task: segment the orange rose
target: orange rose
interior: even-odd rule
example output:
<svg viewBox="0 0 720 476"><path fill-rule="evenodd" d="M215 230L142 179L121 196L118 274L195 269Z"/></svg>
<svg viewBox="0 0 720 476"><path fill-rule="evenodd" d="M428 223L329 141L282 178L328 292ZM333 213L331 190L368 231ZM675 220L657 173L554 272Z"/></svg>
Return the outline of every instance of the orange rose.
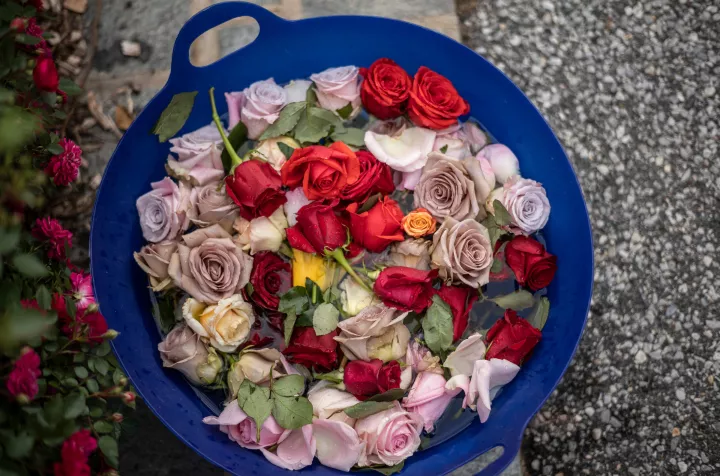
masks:
<svg viewBox="0 0 720 476"><path fill-rule="evenodd" d="M402 221L402 227L405 232L412 237L417 238L434 233L436 230L436 220L425 208L418 208L404 217Z"/></svg>

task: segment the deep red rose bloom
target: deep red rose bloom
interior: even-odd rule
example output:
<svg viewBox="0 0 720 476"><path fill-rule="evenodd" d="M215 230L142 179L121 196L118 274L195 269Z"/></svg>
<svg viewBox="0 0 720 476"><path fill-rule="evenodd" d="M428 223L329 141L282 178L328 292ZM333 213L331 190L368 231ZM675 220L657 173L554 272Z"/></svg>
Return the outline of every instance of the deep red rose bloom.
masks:
<svg viewBox="0 0 720 476"><path fill-rule="evenodd" d="M348 362L344 369L343 380L347 391L360 400L364 400L370 397L387 391L395 388L399 388L401 377L401 370L397 361L391 361L383 365L382 361L378 359L374 359L368 362L360 360L355 360Z"/></svg>
<svg viewBox="0 0 720 476"><path fill-rule="evenodd" d="M302 207L297 214L297 224L287 229L287 239L292 248L309 253L315 253L323 255L326 248L331 251L344 245L347 238L347 231L341 220L334 212L337 200L325 205L319 201L312 202Z"/></svg>
<svg viewBox="0 0 720 476"><path fill-rule="evenodd" d="M460 96L450 80L422 65L418 70L414 78L408 105L408 113L410 118L416 125L437 130L444 129L457 123L458 117L469 113L470 108L467 102Z"/></svg>
<svg viewBox="0 0 720 476"><path fill-rule="evenodd" d="M402 311L413 311L419 314L430 305L434 291L432 283L438 274L437 270L424 271L407 267L388 267L381 271L375 283L373 289L376 295L382 300L384 304Z"/></svg>
<svg viewBox="0 0 720 476"><path fill-rule="evenodd" d="M318 337L312 327L299 327L294 329L290 344L283 352L287 357L290 362L303 365L308 368L323 372L331 371L338 366L337 342L333 338L339 334L337 329L328 334Z"/></svg>
<svg viewBox="0 0 720 476"><path fill-rule="evenodd" d="M26 20L23 19L22 28L19 22L13 21L18 31L40 39L40 42L34 45L21 45L22 49L28 52L33 53L45 52L49 54L50 50L45 39L43 37L44 31L37 23L37 19L33 17Z"/></svg>
<svg viewBox="0 0 720 476"><path fill-rule="evenodd" d="M39 355L33 350L28 348L15 362L6 382L6 386L10 394L15 397L22 395L26 396L30 400L34 399L39 389L38 387L37 380L41 373L39 368L41 363Z"/></svg>
<svg viewBox="0 0 720 476"><path fill-rule="evenodd" d="M519 284L527 287L534 291L541 289L548 286L552 280L557 269L556 261L556 257L546 251L544 246L533 238L522 236L515 236L505 247L504 252L507 265L511 268Z"/></svg>
<svg viewBox="0 0 720 476"><path fill-rule="evenodd" d="M370 196L379 193L386 195L391 194L395 189L392 170L388 165L379 161L368 151L361 150L356 153L359 163L359 178L355 183L346 185L342 190L340 194L341 199L360 203L364 203Z"/></svg>
<svg viewBox="0 0 720 476"><path fill-rule="evenodd" d="M54 465L54 476L88 476L92 473L87 463L89 455L97 449L97 442L91 435L89 430L82 429L70 436L63 444L61 452L62 460Z"/></svg>
<svg viewBox="0 0 720 476"><path fill-rule="evenodd" d="M59 75L54 61L51 57L43 55L37 58L35 67L33 71L33 80L37 89L44 92L53 92L57 91L59 84Z"/></svg>
<svg viewBox="0 0 720 476"><path fill-rule="evenodd" d="M48 257L60 261L64 260L66 257L65 247L72 247L72 233L64 229L56 219L46 217L37 219L34 227L31 232L33 237L40 241L46 242L51 247L48 251Z"/></svg>
<svg viewBox="0 0 720 476"><path fill-rule="evenodd" d="M250 278L250 282L253 288L253 292L250 298L256 305L262 308L275 311L278 309L280 297L278 296L290 290L292 280L291 273L291 266L277 255L268 251L264 251L254 255L253 268Z"/></svg>
<svg viewBox="0 0 720 476"><path fill-rule="evenodd" d="M448 286L443 284L437 292L438 296L446 303L450 306L453 317L453 341L460 339L467 327L469 318L469 314L474 303L478 300L479 296L478 290L467 286Z"/></svg>
<svg viewBox="0 0 720 476"><path fill-rule="evenodd" d="M498 320L489 330L486 337L486 341L488 345L488 349L485 356L488 360L493 358L504 359L519 365L541 339L541 332L530 324L527 320L519 317L515 311L507 309L502 319Z"/></svg>
<svg viewBox="0 0 720 476"><path fill-rule="evenodd" d="M362 71L364 79L361 85L361 99L364 106L369 113L382 120L396 118L404 113L412 84L412 80L405 70L398 65L393 60L386 58L382 58L375 61L366 71Z"/></svg>
<svg viewBox="0 0 720 476"><path fill-rule="evenodd" d="M371 252L380 253L393 242L404 240L401 224L404 215L397 203L389 197L383 197L369 210L360 214L356 213L359 208L357 203L350 204L346 209L349 216L349 229L354 242Z"/></svg>
<svg viewBox="0 0 720 476"><path fill-rule="evenodd" d="M335 142L330 146L315 145L296 149L281 170L283 184L292 189L302 185L305 196L310 200L320 200L337 198L346 185L353 184L358 180L360 173L360 166L357 156L348 146L341 142Z"/></svg>
<svg viewBox="0 0 720 476"><path fill-rule="evenodd" d="M90 342L97 343L102 342L102 335L106 333L109 329L105 318L98 312L90 312L87 310L77 310L74 318L67 311L65 297L58 293L54 293L50 307L58 314L58 319L62 325L61 329L64 334L70 338L80 336L84 336L88 338Z"/></svg>
<svg viewBox="0 0 720 476"><path fill-rule="evenodd" d="M256 160L248 160L238 165L235 169L233 175L227 176L225 180L227 195L238 205L240 215L248 221L261 216L268 217L278 208L288 200L281 188L282 182L279 174L269 163Z"/></svg>
<svg viewBox="0 0 720 476"><path fill-rule="evenodd" d="M82 150L71 140L64 138L59 141L58 145L64 149L63 153L53 156L48 163L44 170L47 175L53 178L54 184L60 186L66 186L73 182L77 179L82 158Z"/></svg>

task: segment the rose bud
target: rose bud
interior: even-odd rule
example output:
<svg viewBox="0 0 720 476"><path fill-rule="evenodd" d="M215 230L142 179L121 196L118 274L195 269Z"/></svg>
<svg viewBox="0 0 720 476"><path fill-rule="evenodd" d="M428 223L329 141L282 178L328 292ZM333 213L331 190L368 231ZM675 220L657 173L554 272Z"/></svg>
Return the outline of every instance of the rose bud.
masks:
<svg viewBox="0 0 720 476"><path fill-rule="evenodd" d="M552 280L557 269L556 263L557 257L547 252L542 244L532 238L524 236L516 236L506 245L504 253L506 258L506 263L512 270L518 283L522 286L528 286L533 292L548 286Z"/></svg>
<svg viewBox="0 0 720 476"><path fill-rule="evenodd" d="M119 336L121 334L113 329L110 329L103 334L102 334L101 338L107 340L112 340Z"/></svg>
<svg viewBox="0 0 720 476"><path fill-rule="evenodd" d="M477 288L473 288L466 286L450 286L443 284L437 292L438 296L449 306L452 312L453 322L453 342L457 341L465 331L468 325L469 315L473 305L479 298L479 294Z"/></svg>
<svg viewBox="0 0 720 476"><path fill-rule="evenodd" d="M361 94L362 102L369 113L380 119L390 119L402 116L405 111L412 84L412 80L405 70L392 60L387 58L380 58L371 64L369 68L363 72L364 80L361 84Z"/></svg>
<svg viewBox="0 0 720 476"><path fill-rule="evenodd" d="M112 421L117 423L121 423L124 419L123 415L119 413L114 413L111 415L111 419Z"/></svg>
<svg viewBox="0 0 720 476"><path fill-rule="evenodd" d="M506 146L502 144L491 144L484 147L475 157L479 160L484 159L488 161L498 183L503 184L511 177L520 173L519 168L519 161L513 152Z"/></svg>
<svg viewBox="0 0 720 476"><path fill-rule="evenodd" d="M486 336L486 340L488 347L485 358L489 360L494 358L507 360L515 364L519 365L532 350L541 338L541 332L530 324L527 320L519 317L515 311L507 309L502 319L498 320L489 330Z"/></svg>
<svg viewBox="0 0 720 476"><path fill-rule="evenodd" d="M33 80L37 89L44 92L56 92L59 85L59 78L57 69L54 60L48 56L41 56L36 60L36 64L33 73Z"/></svg>
<svg viewBox="0 0 720 476"><path fill-rule="evenodd" d="M201 363L196 369L198 376L203 383L210 385L214 383L223 366L223 358L217 355L216 349L210 348L205 362Z"/></svg>
<svg viewBox="0 0 720 476"><path fill-rule="evenodd" d="M192 382L197 385L203 384L198 374L198 366L206 362L208 355L208 351L205 345L195 333L188 327L184 325L180 325L171 330L162 342L157 346L163 363L163 367L173 368L181 372Z"/></svg>
<svg viewBox="0 0 720 476"><path fill-rule="evenodd" d="M173 286L173 282L168 273L168 268L170 259L177 248L177 241L164 241L159 243L150 243L146 245L138 252L132 253L136 262L148 275L152 289L156 292L160 292Z"/></svg>
<svg viewBox="0 0 720 476"><path fill-rule="evenodd" d="M133 392L129 391L122 393L122 398L124 403L126 404L130 404L134 402L136 398L136 394Z"/></svg>

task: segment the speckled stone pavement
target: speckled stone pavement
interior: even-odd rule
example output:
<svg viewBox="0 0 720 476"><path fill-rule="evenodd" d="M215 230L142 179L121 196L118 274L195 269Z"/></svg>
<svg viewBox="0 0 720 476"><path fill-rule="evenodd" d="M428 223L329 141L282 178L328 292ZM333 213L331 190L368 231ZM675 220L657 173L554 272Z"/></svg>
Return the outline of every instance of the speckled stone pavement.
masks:
<svg viewBox="0 0 720 476"><path fill-rule="evenodd" d="M614 0L491 0L459 1L464 41L507 73L539 107L561 139L580 178L593 221L596 267L594 300L586 331L575 360L557 390L526 432L524 454L529 473L544 475L720 475L720 311L720 252L720 129L720 5L717 1L655 0L641 2Z"/></svg>

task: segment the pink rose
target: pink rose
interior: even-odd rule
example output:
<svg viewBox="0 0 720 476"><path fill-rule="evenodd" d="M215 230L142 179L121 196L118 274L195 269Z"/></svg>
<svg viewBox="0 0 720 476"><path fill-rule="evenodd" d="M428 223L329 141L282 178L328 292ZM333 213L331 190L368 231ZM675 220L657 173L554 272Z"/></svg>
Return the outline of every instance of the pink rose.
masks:
<svg viewBox="0 0 720 476"><path fill-rule="evenodd" d="M80 272L72 272L70 276L72 294L74 299L76 300L76 306L78 311L83 311L90 305L96 303L92 286L92 279L91 275Z"/></svg>
<svg viewBox="0 0 720 476"><path fill-rule="evenodd" d="M257 449L269 447L279 443L287 439L291 432L279 426L275 419L271 416L266 419L261 429L259 441L257 438L257 431L255 422L244 413L238 404L237 400L232 400L224 409L219 416L208 416L203 419L203 423L211 425L219 425L221 431L227 434L230 440L234 441L243 448L252 449Z"/></svg>
<svg viewBox="0 0 720 476"><path fill-rule="evenodd" d="M360 440L356 432L353 427L343 422L330 420L317 419L313 421L312 427L316 443L317 456L321 464L343 471L349 471L358 461L364 449L364 445Z"/></svg>
<svg viewBox="0 0 720 476"><path fill-rule="evenodd" d="M407 397L404 398L402 404L405 409L419 414L424 419L424 427L426 431L432 431L436 420L442 415L453 397L459 393L461 389L445 390L446 381L443 375L429 371L419 373Z"/></svg>
<svg viewBox="0 0 720 476"><path fill-rule="evenodd" d="M136 202L140 223L144 238L148 241L155 243L176 238L180 232L188 228L190 222L188 211L192 209L192 195L190 190L181 183L180 187L168 177L162 180L151 184L152 190L138 198Z"/></svg>
<svg viewBox="0 0 720 476"><path fill-rule="evenodd" d="M404 410L396 401L394 406L389 409L358 420L355 425L355 429L360 439L365 445L365 452L361 454L358 462L358 466L382 465L393 466L410 457L417 449L421 442L420 435L424 422L422 415Z"/></svg>
<svg viewBox="0 0 720 476"><path fill-rule="evenodd" d="M310 79L316 84L318 101L322 108L334 111L341 109L351 104L354 112L360 105L360 95L359 72L358 68L354 66L342 66L328 69L322 72L311 75Z"/></svg>
<svg viewBox="0 0 720 476"><path fill-rule="evenodd" d="M442 375L443 373L442 365L438 356L433 356L430 350L417 342L413 341L408 345L405 360L406 365L414 371L418 373L423 372L432 372Z"/></svg>
<svg viewBox="0 0 720 476"><path fill-rule="evenodd" d="M276 466L290 470L299 470L312 464L316 451L316 442L313 433L313 425L306 425L299 429L293 430L288 437L279 443L275 453L273 453L264 448L260 448L262 452L269 461Z"/></svg>
<svg viewBox="0 0 720 476"><path fill-rule="evenodd" d="M192 185L201 186L221 180L225 175L221 158L221 151L218 145L223 142L215 125L211 124L195 131L169 140L172 145L170 152L176 155L168 157L167 166L168 173L179 179L189 181Z"/></svg>
<svg viewBox="0 0 720 476"><path fill-rule="evenodd" d="M229 128L232 129L241 120L248 128L248 138L256 139L272 124L278 119L280 111L287 103L287 91L276 84L274 79L270 79L253 83L241 93L236 92L225 94L228 102L229 118Z"/></svg>
<svg viewBox="0 0 720 476"><path fill-rule="evenodd" d="M457 123L445 129L438 131L433 147L433 151L440 151L446 155L457 160L461 160L470 155L470 146L466 139L466 135L461 124ZM441 151L444 147L444 152Z"/></svg>
<svg viewBox="0 0 720 476"><path fill-rule="evenodd" d="M479 160L484 159L489 163L496 178L500 184L506 183L510 178L520 174L519 161L512 151L506 146L502 144L491 144L484 147L475 157Z"/></svg>

